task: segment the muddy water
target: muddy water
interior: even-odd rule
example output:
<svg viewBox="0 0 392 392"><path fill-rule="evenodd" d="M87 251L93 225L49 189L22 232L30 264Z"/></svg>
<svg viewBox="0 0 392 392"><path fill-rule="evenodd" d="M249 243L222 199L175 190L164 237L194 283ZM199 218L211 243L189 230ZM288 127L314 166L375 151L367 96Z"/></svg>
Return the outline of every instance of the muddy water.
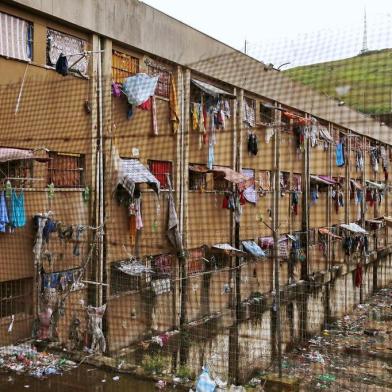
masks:
<svg viewBox="0 0 392 392"><path fill-rule="evenodd" d="M0 373L0 391L3 392L50 392L134 392L152 392L157 390L153 383L135 379L127 375L108 372L88 366L83 365L78 368L60 375L54 375L44 379L38 379L26 376L22 376L10 373ZM115 376L119 376L119 381L112 380Z"/></svg>

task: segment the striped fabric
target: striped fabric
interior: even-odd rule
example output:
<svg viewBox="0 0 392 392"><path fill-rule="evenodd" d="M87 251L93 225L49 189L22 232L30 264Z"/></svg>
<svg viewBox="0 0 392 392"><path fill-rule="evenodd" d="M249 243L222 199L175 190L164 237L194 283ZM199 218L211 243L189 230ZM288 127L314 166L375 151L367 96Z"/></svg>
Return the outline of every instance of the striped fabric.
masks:
<svg viewBox="0 0 392 392"><path fill-rule="evenodd" d="M31 27L30 23L19 18L0 12L0 55L8 57L27 61L31 59L32 55L31 46L29 36L31 33Z"/></svg>

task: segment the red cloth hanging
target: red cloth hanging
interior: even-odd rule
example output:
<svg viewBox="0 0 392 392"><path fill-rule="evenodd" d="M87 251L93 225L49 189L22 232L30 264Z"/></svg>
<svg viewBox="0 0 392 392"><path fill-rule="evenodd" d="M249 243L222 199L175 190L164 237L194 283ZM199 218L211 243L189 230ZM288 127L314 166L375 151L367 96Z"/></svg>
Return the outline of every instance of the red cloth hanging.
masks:
<svg viewBox="0 0 392 392"><path fill-rule="evenodd" d="M226 194L223 198L222 204L222 208L224 209L228 209L229 201L229 196L227 195Z"/></svg>
<svg viewBox="0 0 392 392"><path fill-rule="evenodd" d="M150 96L147 100L138 106L137 107L142 110L148 111L151 110L151 98Z"/></svg>
<svg viewBox="0 0 392 392"><path fill-rule="evenodd" d="M358 289L362 284L363 278L363 269L362 264L359 263L355 271L355 285Z"/></svg>

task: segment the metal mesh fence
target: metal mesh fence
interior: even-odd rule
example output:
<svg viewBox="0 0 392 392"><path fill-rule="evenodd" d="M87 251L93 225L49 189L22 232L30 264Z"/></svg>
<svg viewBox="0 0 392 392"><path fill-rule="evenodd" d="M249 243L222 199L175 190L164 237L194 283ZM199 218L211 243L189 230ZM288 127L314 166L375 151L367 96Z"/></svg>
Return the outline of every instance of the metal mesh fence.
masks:
<svg viewBox="0 0 392 392"><path fill-rule="evenodd" d="M85 43L71 34L64 46L90 48L87 65L68 67L78 59L63 50L68 62L51 64L51 46L34 46L33 62L0 57L0 364L0 389L108 391L169 389L234 390L293 390L386 391L392 388L390 374L391 271L390 164L392 156L390 129L390 79L385 71L384 79L373 84L370 77L358 81L375 67L390 69L390 50L363 53L354 58L281 72L235 50L182 66L122 47L105 38L99 48L85 37ZM53 33L51 45L65 37Z"/></svg>

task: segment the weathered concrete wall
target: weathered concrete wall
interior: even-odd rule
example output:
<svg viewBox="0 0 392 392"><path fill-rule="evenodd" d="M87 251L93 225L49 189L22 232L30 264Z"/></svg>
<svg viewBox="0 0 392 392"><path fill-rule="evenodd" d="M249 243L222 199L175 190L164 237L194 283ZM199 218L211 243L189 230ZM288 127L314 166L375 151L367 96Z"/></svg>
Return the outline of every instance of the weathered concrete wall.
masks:
<svg viewBox="0 0 392 392"><path fill-rule="evenodd" d="M81 2L77 0L71 0L65 3L54 0L16 0L9 3L32 9L54 18L110 38L136 48L140 48L150 53L180 64L190 63L215 56L234 52L232 48L206 35L163 13L142 2L135 0L115 0L109 1L85 0Z"/></svg>

